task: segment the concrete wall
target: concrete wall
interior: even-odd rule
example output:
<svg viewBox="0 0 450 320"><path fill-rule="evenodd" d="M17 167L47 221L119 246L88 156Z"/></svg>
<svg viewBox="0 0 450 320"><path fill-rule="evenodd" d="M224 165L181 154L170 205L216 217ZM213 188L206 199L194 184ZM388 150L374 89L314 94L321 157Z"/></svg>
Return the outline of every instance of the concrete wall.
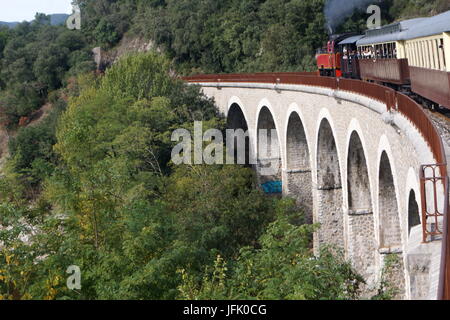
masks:
<svg viewBox="0 0 450 320"><path fill-rule="evenodd" d="M408 257L408 248L414 248L416 254L425 254L431 265L438 257L439 244L423 245L409 233L409 209L421 208L420 197L416 197L416 206L411 206L410 191L420 196L418 172L421 164L436 162L423 138L411 123L399 113L386 113L386 106L376 101L347 92L341 92L323 88L294 85L247 84L201 84L205 94L215 99L217 106L226 116L232 104L239 106L250 134L250 146L256 156L258 144L257 133L258 127L275 127L279 143L284 193L296 199L312 216L312 221L321 223L322 227L315 237L316 248L323 243L333 244L343 249L356 268L368 281L367 293L379 283L385 260L398 261L386 276L399 288L397 298L435 298L434 292L425 292L435 285L437 279L426 272L418 272L414 261L418 260L423 264L424 259L412 259Z"/></svg>

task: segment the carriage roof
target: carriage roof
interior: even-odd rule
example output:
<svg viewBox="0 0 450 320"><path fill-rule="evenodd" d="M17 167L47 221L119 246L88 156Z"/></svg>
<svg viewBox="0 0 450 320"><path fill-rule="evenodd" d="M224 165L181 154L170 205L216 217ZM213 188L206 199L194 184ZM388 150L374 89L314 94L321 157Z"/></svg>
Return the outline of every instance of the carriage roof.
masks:
<svg viewBox="0 0 450 320"><path fill-rule="evenodd" d="M427 18L418 18L401 21L377 29L367 30L365 36L356 42L358 46L407 40L435 35L450 31L450 11L448 11L433 17Z"/></svg>

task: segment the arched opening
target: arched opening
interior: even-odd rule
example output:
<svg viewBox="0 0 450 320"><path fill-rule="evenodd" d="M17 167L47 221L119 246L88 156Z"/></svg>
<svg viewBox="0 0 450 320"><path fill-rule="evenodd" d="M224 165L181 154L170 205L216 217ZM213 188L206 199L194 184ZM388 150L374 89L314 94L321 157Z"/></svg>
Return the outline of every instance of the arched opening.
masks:
<svg viewBox="0 0 450 320"><path fill-rule="evenodd" d="M347 171L348 175L348 192L349 210L353 213L372 213L372 205L368 172L366 159L360 138L357 132L353 132L350 139L347 163L348 165Z"/></svg>
<svg viewBox="0 0 450 320"><path fill-rule="evenodd" d="M430 287L430 272L429 267L426 267L427 255L417 254L419 255L412 254L408 254L408 262L407 266L409 275L410 289L410 298L413 300L427 300ZM418 227L419 230L415 230L414 234L411 234L413 228L421 224L419 206L417 200L415 191L413 189L409 191L408 202L408 233L409 237L408 241L414 244L422 241L422 228Z"/></svg>
<svg viewBox="0 0 450 320"><path fill-rule="evenodd" d="M270 186L267 190L275 190L269 193L281 193L281 156L279 140L274 119L270 111L267 107L263 107L260 112L258 119L257 132L257 151L258 157L257 172L259 181L263 188L267 192L265 187L266 186ZM273 183L276 183L279 187L273 187Z"/></svg>
<svg viewBox="0 0 450 320"><path fill-rule="evenodd" d="M418 204L416 200L416 196L414 190L411 190L409 195L408 208L408 230L409 234L411 233L411 229L416 226L421 224L420 217L419 208Z"/></svg>
<svg viewBox="0 0 450 320"><path fill-rule="evenodd" d="M316 236L319 244L329 244L337 246L339 248L344 248L344 234L342 204L342 191L340 167L335 139L330 124L325 118L321 123L318 136L317 163L317 190L318 201L317 216L317 222L322 225Z"/></svg>
<svg viewBox="0 0 450 320"><path fill-rule="evenodd" d="M228 113L227 122L227 128L233 130L233 134L227 132L227 138L228 156L231 157L231 162L229 159L227 163L239 164L243 165L250 166L254 163L251 156L251 147L250 138L247 121L241 108L238 104L234 103L230 108Z"/></svg>
<svg viewBox="0 0 450 320"><path fill-rule="evenodd" d="M405 271L403 259L400 220L393 174L390 161L385 151L381 156L379 171L379 190L378 194L379 198L380 246L380 253L382 254L385 271L385 279L397 289L397 293L394 298L399 299L404 298L405 286Z"/></svg>
<svg viewBox="0 0 450 320"><path fill-rule="evenodd" d="M290 196L296 199L299 206L305 211L306 219L306 223L312 223L313 198L312 197L312 181L309 150L305 132L303 124L298 114L294 112L290 116L288 123L286 142L286 146L287 170L285 174L285 193Z"/></svg>
<svg viewBox="0 0 450 320"><path fill-rule="evenodd" d="M390 162L386 152L383 152L380 160L379 179L379 205L380 227L380 244L381 248L396 248L401 246L401 231L395 186Z"/></svg>
<svg viewBox="0 0 450 320"><path fill-rule="evenodd" d="M366 280L373 279L377 272L376 267L376 241L370 187L367 163L361 140L356 131L351 134L349 146L347 164L348 205L349 210L348 214L349 232L349 248L351 259L355 268Z"/></svg>

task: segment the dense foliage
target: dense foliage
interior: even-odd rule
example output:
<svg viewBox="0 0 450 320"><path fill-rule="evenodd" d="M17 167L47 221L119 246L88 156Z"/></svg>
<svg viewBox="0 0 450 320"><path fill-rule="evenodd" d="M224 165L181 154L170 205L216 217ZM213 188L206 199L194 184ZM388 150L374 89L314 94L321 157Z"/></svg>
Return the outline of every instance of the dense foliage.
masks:
<svg viewBox="0 0 450 320"><path fill-rule="evenodd" d="M328 0L126 0L122 1L104 0L77 0L83 10L84 32L88 38L100 45L108 47L116 44L125 32L150 39L176 62L178 70L183 73L214 72L314 71L314 58L315 50L323 45L329 35L323 8ZM432 15L450 9L449 0L382 0L373 2L381 6L383 23L390 23L396 20L425 15ZM366 28L367 15L365 10L356 10L335 32L363 32Z"/></svg>
<svg viewBox="0 0 450 320"><path fill-rule="evenodd" d="M325 249L317 256L311 250L311 234L320 226L302 225L303 216L292 200L267 197L257 189L253 170L239 166L174 166L170 159L172 130L180 128L192 130L194 120L203 121L203 128L224 128L224 122L212 102L201 95L197 88L186 86L173 75L175 69L180 73L204 72L281 71L307 70L314 67L314 50L328 38L325 31L324 0L121 0L78 0L82 9L83 27L81 31L70 31L63 27L51 26L46 15L37 15L35 22L19 24L15 29L0 27L0 117L11 134L9 145L10 159L0 172L0 299L352 299L359 298L362 279L338 253ZM125 56L103 75L95 74L90 49L98 45L108 49L118 44L125 34L152 40L164 52ZM383 9L385 21L446 10L446 1L386 0ZM69 265L78 265L82 272L82 289L71 291L66 287L67 271ZM338 31L363 30L366 16L356 11ZM33 119L45 103L52 108L45 118L26 126L23 118ZM390 298L383 282L378 298Z"/></svg>
<svg viewBox="0 0 450 320"><path fill-rule="evenodd" d="M40 108L47 98L48 93L57 89L67 82L68 77L90 71L94 69L92 58L83 34L78 31L72 31L62 26L51 26L49 16L38 14L32 23L25 22L12 29L5 27L0 28L0 116L9 127L17 125L21 117L28 116L34 111Z"/></svg>
<svg viewBox="0 0 450 320"><path fill-rule="evenodd" d="M0 232L0 290L2 298L39 299L166 299L183 298L207 278L217 256L227 260L234 279L228 295L225 291L220 296L234 298L234 283L239 284L239 297L272 298L330 298L343 299L357 297L360 279L345 261L334 258L329 254L314 258L310 246L311 234L315 227L296 225L302 215L291 201L267 197L255 187L252 169L236 166L172 166L167 154L174 145L170 138L173 129L183 127L191 130L193 121L202 119L207 127L224 127L213 103L200 95L197 88L187 86L169 76L169 62L158 54L150 53L125 58L107 72L103 78L81 77L72 93L68 107L58 122L54 152L58 160L44 179L42 194L30 207L24 197L24 185L16 182L17 176L8 176L1 180L0 212L3 228ZM65 270L71 265L78 265L82 271L82 291L67 290ZM53 152L38 144L29 157L43 158ZM317 272L304 273L309 268L317 268ZM313 287L320 279L323 288ZM206 297L200 291L197 297Z"/></svg>
<svg viewBox="0 0 450 320"><path fill-rule="evenodd" d="M50 26L50 16L38 14L33 22L20 24L14 28L0 27L0 116L11 128L18 124L21 117L28 116L46 101L48 93L65 85L70 77L94 69L90 48L98 46L108 49L118 44L125 34L150 40L174 62L174 67L179 73L218 72L295 71L312 71L315 67L314 58L315 50L323 45L328 37L324 12L325 0L223 0L76 0L82 10L82 31L70 31L62 26ZM388 23L399 19L439 13L450 8L447 0L395 0L381 0L383 22ZM367 16L365 11L356 11L335 32L364 32Z"/></svg>
<svg viewBox="0 0 450 320"><path fill-rule="evenodd" d="M189 72L198 68L206 72L258 71L285 71L304 70L312 68L314 48L321 46L326 37L324 30L325 20L323 13L323 0L269 0L265 1L253 0L232 0L226 1L206 0L155 0L99 1L79 0L80 6L84 8L86 25L85 32L98 43L106 46L116 44L122 34L126 31L152 40L174 59L180 71Z"/></svg>

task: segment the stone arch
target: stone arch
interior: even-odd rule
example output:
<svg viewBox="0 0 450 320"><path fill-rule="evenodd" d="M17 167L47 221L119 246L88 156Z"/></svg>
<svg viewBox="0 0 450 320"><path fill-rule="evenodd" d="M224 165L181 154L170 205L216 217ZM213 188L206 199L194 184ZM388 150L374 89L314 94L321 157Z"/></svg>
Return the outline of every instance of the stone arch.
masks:
<svg viewBox="0 0 450 320"><path fill-rule="evenodd" d="M412 228L416 226L421 224L420 213L419 207L415 191L411 189L409 194L408 201L408 235L410 235L411 231Z"/></svg>
<svg viewBox="0 0 450 320"><path fill-rule="evenodd" d="M259 181L261 183L272 181L282 181L281 173L282 161L280 142L277 127L272 113L268 107L264 106L260 108L257 120L256 132L257 148L257 169Z"/></svg>
<svg viewBox="0 0 450 320"><path fill-rule="evenodd" d="M243 129L248 130L248 123L243 111L240 105L236 103L233 103L229 108L227 118L227 127L231 129Z"/></svg>
<svg viewBox="0 0 450 320"><path fill-rule="evenodd" d="M319 205L317 209L317 220L322 225L317 235L318 244L330 244L342 249L345 247L344 234L344 228L342 206L343 197L340 166L335 136L328 119L324 118L321 122L319 127L317 145L317 198Z"/></svg>
<svg viewBox="0 0 450 320"><path fill-rule="evenodd" d="M398 204L395 186L394 183L394 178L391 166L391 162L385 150L383 151L380 160L378 178L379 176L379 190L378 194L379 200L380 239L380 248L400 248L402 243Z"/></svg>
<svg viewBox="0 0 450 320"><path fill-rule="evenodd" d="M420 184L416 169L410 166L408 173L405 186L404 193L405 204L404 205L406 214L402 216L403 221L402 225L406 226L403 231L403 243L407 238L409 243L411 235L411 229L421 223L421 214L422 210L421 208L422 204L421 199ZM416 239L417 235L413 241L421 242L422 232L420 230L420 239Z"/></svg>
<svg viewBox="0 0 450 320"><path fill-rule="evenodd" d="M289 116L287 123L286 136L286 168L284 180L285 182L285 194L286 194L296 199L298 204L305 212L307 223L312 223L313 200L312 193L312 181L309 149L309 145L307 140L306 133L303 123L299 115L295 110Z"/></svg>
<svg viewBox="0 0 450 320"><path fill-rule="evenodd" d="M395 299L402 299L405 295L405 266L404 262L402 240L398 204L393 172L390 160L386 151L381 152L378 175L378 199L380 252L382 255L384 266L388 267L385 276L388 282L397 288Z"/></svg>
<svg viewBox="0 0 450 320"><path fill-rule="evenodd" d="M368 212L373 213L370 185L367 163L364 149L359 135L355 130L351 134L348 148L347 165L348 204L349 211L356 213L363 213Z"/></svg>
<svg viewBox="0 0 450 320"><path fill-rule="evenodd" d="M363 275L369 285L372 285L376 278L377 274L377 270L376 266L377 260L376 250L377 250L375 234L374 219L372 204L370 184L366 156L361 139L357 131L353 131L350 136L347 159L347 172L348 212L349 248L350 254L353 264L358 272Z"/></svg>
<svg viewBox="0 0 450 320"><path fill-rule="evenodd" d="M237 103L233 103L230 107L228 111L227 120L227 128L234 131L233 136L231 136L231 132L227 132L227 143L232 143L228 147L229 156L231 156L233 160L233 163L243 164L249 166L253 163L252 158L252 152L250 135L248 123L245 115L241 107ZM244 153L239 149L244 147Z"/></svg>
<svg viewBox="0 0 450 320"><path fill-rule="evenodd" d="M227 114L227 116L231 108L234 104L237 104L241 109L245 117L245 119L249 120L248 116L246 113L246 109L244 104L240 98L236 96L233 96L229 98L226 111Z"/></svg>

